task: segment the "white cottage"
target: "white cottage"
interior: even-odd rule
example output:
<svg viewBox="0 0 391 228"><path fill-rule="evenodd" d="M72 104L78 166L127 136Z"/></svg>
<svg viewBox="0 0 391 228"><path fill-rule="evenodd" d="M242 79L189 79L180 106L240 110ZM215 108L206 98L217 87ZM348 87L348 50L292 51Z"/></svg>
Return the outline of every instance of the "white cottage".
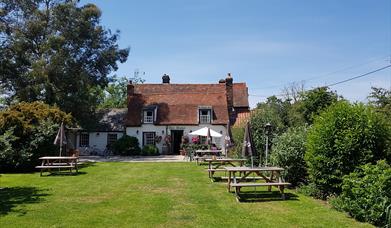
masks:
<svg viewBox="0 0 391 228"><path fill-rule="evenodd" d="M68 134L68 139L71 143L70 148L77 148L80 152L81 155L103 155L106 146L114 142L125 134L125 129L123 121L127 113L127 108L123 109L109 109L99 110L96 114L98 121L94 129L88 130L78 129L72 133ZM68 132L72 132L72 129L68 129Z"/></svg>
<svg viewBox="0 0 391 228"><path fill-rule="evenodd" d="M137 137L142 147L149 144L156 145L162 154L179 154L180 147L182 136L186 136L191 132L206 126L224 135L225 136L227 123L234 124L238 116L249 113L248 92L246 83L233 83L233 79L229 73L227 78L219 81L219 83L211 84L171 84L169 75L163 75L161 84L140 84L134 85L130 82L127 87L128 99L128 109L125 121L126 135ZM214 143L223 149L224 146L224 139L214 138Z"/></svg>

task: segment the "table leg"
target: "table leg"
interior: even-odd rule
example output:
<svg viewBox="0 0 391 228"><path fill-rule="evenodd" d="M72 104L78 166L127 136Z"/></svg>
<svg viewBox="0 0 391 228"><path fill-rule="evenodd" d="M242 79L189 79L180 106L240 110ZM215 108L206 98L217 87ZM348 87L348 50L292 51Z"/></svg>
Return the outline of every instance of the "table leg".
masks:
<svg viewBox="0 0 391 228"><path fill-rule="evenodd" d="M233 172L229 171L228 172L228 179L227 184L228 182L227 187L228 192L230 192L231 177L231 173Z"/></svg>

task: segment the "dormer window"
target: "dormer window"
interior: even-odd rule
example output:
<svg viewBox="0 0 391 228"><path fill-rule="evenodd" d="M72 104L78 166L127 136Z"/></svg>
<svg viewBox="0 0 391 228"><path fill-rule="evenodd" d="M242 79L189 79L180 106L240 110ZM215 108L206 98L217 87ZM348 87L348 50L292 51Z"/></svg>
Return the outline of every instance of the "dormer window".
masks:
<svg viewBox="0 0 391 228"><path fill-rule="evenodd" d="M153 123L153 118L154 120L153 116L154 118L153 111L151 110L148 110L144 111L144 123Z"/></svg>
<svg viewBox="0 0 391 228"><path fill-rule="evenodd" d="M212 117L212 108L210 107L199 107L199 123L202 124L207 124L211 123Z"/></svg>
<svg viewBox="0 0 391 228"><path fill-rule="evenodd" d="M148 106L150 107L146 107L143 111L143 123L154 123L156 122L157 114L157 106Z"/></svg>

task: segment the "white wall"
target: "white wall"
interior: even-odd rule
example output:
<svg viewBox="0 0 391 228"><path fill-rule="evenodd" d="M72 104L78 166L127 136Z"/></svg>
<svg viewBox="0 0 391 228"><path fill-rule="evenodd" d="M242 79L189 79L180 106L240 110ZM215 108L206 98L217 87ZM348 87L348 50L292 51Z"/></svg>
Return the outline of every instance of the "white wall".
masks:
<svg viewBox="0 0 391 228"><path fill-rule="evenodd" d="M226 131L226 126L220 125L201 124L199 125L172 125L164 126L149 124L144 124L139 127L126 127L126 134L130 136L136 137L139 141L140 147L142 147L143 139L143 132L155 132L157 136L161 136L162 138L161 142L156 144L161 154L164 141L166 134L171 135L170 130L183 130L186 137L191 131L195 131L199 129L204 127L208 127L223 135L220 139L212 138L213 142L219 147L223 148L225 147L224 142L224 138ZM189 136L190 140L194 136Z"/></svg>
<svg viewBox="0 0 391 228"><path fill-rule="evenodd" d="M123 136L123 132L89 132L89 147L92 148L96 148L98 152L99 151L102 152L105 150L107 143L107 138L108 134L117 134L117 139L121 138ZM80 147L80 133L78 133L77 138L77 144L76 146L79 150L82 153L85 148L86 147Z"/></svg>

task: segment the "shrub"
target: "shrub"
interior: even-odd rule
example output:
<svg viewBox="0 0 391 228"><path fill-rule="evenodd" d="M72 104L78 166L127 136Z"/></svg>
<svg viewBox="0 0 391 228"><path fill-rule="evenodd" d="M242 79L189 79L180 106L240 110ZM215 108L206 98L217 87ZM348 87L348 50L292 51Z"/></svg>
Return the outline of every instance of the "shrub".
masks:
<svg viewBox="0 0 391 228"><path fill-rule="evenodd" d="M231 127L232 137L235 144L234 145L229 151L229 157L239 158L243 155L241 153L242 149L242 145L244 136L244 127Z"/></svg>
<svg viewBox="0 0 391 228"><path fill-rule="evenodd" d="M348 212L353 217L362 222L369 222L377 226L386 226L386 209L391 203L391 167L383 160L374 165L368 164L363 166L358 170L350 174L343 177L342 192L340 196L332 200L331 203L335 208Z"/></svg>
<svg viewBox="0 0 391 228"><path fill-rule="evenodd" d="M142 148L141 155L148 156L155 156L159 155L159 151L157 147L154 145L146 145Z"/></svg>
<svg viewBox="0 0 391 228"><path fill-rule="evenodd" d="M305 152L306 134L307 132L306 127L299 127L295 128L290 128L284 133L276 137L273 141L274 147L271 156L271 160L272 164L276 165L285 169L283 173L285 180L295 185L306 182L307 171L306 164L304 158Z"/></svg>
<svg viewBox="0 0 391 228"><path fill-rule="evenodd" d="M111 149L115 155L130 156L135 155L139 155L141 151L138 140L136 137L129 136L127 135L123 135L123 136L112 144L111 145Z"/></svg>
<svg viewBox="0 0 391 228"><path fill-rule="evenodd" d="M35 102L31 103L21 102L6 109L0 112L0 172L17 172L33 170L35 166L39 164L39 157L47 155L58 155L58 146L52 145L62 120L66 124L72 123L71 116L54 107L48 105L41 102Z"/></svg>
<svg viewBox="0 0 391 228"><path fill-rule="evenodd" d="M389 148L387 145L390 134L390 130L382 115L374 111L373 107L360 104L351 104L346 101L340 101L332 105L314 119L314 123L308 133L307 142L306 146L307 150L305 157L308 167L308 172L310 181L315 184L322 196L321 198L325 198L331 194L338 194L341 190L342 176L351 173L357 167L367 163L371 163L384 158L390 158L388 152Z"/></svg>

